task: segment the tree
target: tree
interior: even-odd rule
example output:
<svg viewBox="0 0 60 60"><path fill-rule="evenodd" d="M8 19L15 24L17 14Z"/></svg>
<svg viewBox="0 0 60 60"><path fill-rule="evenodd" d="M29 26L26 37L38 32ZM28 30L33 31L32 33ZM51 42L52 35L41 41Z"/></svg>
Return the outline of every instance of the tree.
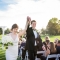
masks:
<svg viewBox="0 0 60 60"><path fill-rule="evenodd" d="M0 28L0 36L2 33L2 28Z"/></svg>
<svg viewBox="0 0 60 60"><path fill-rule="evenodd" d="M5 31L5 35L6 34L10 33L10 29L8 27Z"/></svg>
<svg viewBox="0 0 60 60"><path fill-rule="evenodd" d="M44 34L45 36L46 32L46 29L42 28L41 30L41 34Z"/></svg>
<svg viewBox="0 0 60 60"><path fill-rule="evenodd" d="M47 30L50 35L56 35L60 34L60 29L59 20L57 18L54 18L50 19L47 26Z"/></svg>

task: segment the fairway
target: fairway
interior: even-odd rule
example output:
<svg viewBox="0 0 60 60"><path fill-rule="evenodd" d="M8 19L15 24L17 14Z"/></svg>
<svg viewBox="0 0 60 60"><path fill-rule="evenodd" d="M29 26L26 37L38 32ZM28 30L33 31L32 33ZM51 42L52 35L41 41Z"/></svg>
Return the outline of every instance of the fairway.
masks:
<svg viewBox="0 0 60 60"><path fill-rule="evenodd" d="M0 60L6 60L5 57L5 50L2 50L1 46L2 47L1 43L0 45ZM50 41L52 41L52 43L55 39L56 38L60 39L60 36L48 36L50 37ZM41 37L44 42L45 37L46 36L43 36ZM1 41L1 37L2 37L0 34L0 39ZM20 59L19 58L19 60L20 60Z"/></svg>

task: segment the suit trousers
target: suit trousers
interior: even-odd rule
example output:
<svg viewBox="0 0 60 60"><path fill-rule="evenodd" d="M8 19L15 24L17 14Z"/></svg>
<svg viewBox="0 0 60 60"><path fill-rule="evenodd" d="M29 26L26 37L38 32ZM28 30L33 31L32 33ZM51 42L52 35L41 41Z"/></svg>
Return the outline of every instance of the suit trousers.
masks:
<svg viewBox="0 0 60 60"><path fill-rule="evenodd" d="M36 53L34 53L36 52L32 50L28 50L29 58L31 60L35 60Z"/></svg>

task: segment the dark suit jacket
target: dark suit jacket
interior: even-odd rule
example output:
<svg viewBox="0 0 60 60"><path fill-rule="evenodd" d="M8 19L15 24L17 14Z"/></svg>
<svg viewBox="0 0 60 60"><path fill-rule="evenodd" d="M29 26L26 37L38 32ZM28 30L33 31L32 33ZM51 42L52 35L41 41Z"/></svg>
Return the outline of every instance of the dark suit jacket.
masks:
<svg viewBox="0 0 60 60"><path fill-rule="evenodd" d="M30 27L28 26L26 33L27 34L26 36L27 36L26 47L27 50L35 50L35 45L34 44L35 44L35 38L32 27ZM40 36L38 36L38 38L36 39L36 41L39 41L39 43L37 43L37 48L38 48L38 50L42 50L42 39L40 38ZM39 34L38 34L39 35Z"/></svg>

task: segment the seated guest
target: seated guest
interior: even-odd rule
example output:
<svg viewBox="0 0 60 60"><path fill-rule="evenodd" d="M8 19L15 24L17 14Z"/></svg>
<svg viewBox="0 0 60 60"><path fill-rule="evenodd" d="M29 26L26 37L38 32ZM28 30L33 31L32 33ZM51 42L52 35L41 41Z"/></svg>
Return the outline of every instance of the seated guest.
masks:
<svg viewBox="0 0 60 60"><path fill-rule="evenodd" d="M50 42L50 55L55 54L56 54L56 50L55 46L53 42ZM52 59L48 59L51 60L55 60L57 58L50 58Z"/></svg>
<svg viewBox="0 0 60 60"><path fill-rule="evenodd" d="M58 39L56 38L54 42L55 46L56 47L57 47Z"/></svg>
<svg viewBox="0 0 60 60"><path fill-rule="evenodd" d="M43 44L47 50L47 46L50 42L50 40L49 36L46 36L45 38L45 42L44 40Z"/></svg>
<svg viewBox="0 0 60 60"><path fill-rule="evenodd" d="M58 40L57 47L56 48L57 50L57 54L60 54L60 40ZM60 60L60 58L58 59Z"/></svg>
<svg viewBox="0 0 60 60"><path fill-rule="evenodd" d="M50 42L49 40L45 40L47 41L43 42L43 44L47 50L47 48Z"/></svg>
<svg viewBox="0 0 60 60"><path fill-rule="evenodd" d="M50 42L50 54L56 54L56 50L55 46L53 42Z"/></svg>
<svg viewBox="0 0 60 60"><path fill-rule="evenodd" d="M24 38L22 38L22 40L20 48L23 47L22 50L22 60L26 59L25 58L26 50L25 49L26 39ZM19 51L20 53L20 50Z"/></svg>
<svg viewBox="0 0 60 60"><path fill-rule="evenodd" d="M50 39L48 35L47 37L46 35L45 40L43 43L43 49L45 52L45 57L50 54L49 46L50 42Z"/></svg>
<svg viewBox="0 0 60 60"><path fill-rule="evenodd" d="M57 47L56 46L57 52L57 54L60 54L60 40L58 40Z"/></svg>
<svg viewBox="0 0 60 60"><path fill-rule="evenodd" d="M24 38L22 38L21 46L19 47L25 47L26 41L26 39Z"/></svg>
<svg viewBox="0 0 60 60"><path fill-rule="evenodd" d="M50 54L50 50L48 46L48 44L46 48L43 44L43 47L42 47L45 52L44 55L46 57Z"/></svg>

